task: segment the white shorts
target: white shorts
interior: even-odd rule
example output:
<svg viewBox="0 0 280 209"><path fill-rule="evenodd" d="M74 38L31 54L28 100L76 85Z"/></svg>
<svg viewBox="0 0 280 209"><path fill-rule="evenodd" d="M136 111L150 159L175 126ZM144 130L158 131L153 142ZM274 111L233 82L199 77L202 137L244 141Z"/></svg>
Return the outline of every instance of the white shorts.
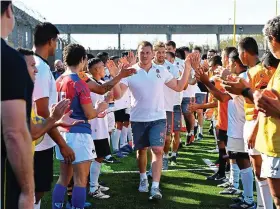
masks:
<svg viewBox="0 0 280 209"><path fill-rule="evenodd" d="M107 114L108 118L108 131L111 132L115 129L115 117L114 112L110 112Z"/></svg>
<svg viewBox="0 0 280 209"><path fill-rule="evenodd" d="M261 177L264 178L280 178L280 158L276 157L271 157L264 154L261 154L263 162L262 161L261 173Z"/></svg>
<svg viewBox="0 0 280 209"><path fill-rule="evenodd" d="M252 120L250 121L246 121L244 125L244 128L243 135L245 147L245 151L248 152L249 155L261 155L261 153L255 149L248 149L248 139L252 133L254 127L257 121L256 120Z"/></svg>
<svg viewBox="0 0 280 209"><path fill-rule="evenodd" d="M93 140L90 134L80 133L76 133L60 132L62 136L65 140L68 146L74 151L75 155L75 159L76 160L71 163L74 164L81 163L87 161L91 161L95 158L97 157L96 154L94 145ZM64 161L64 158L60 152L60 148L56 145L55 149L56 153L56 158L61 161Z"/></svg>
<svg viewBox="0 0 280 209"><path fill-rule="evenodd" d="M236 152L240 152L245 153L244 140L243 138L236 138L228 137L227 148L228 151Z"/></svg>

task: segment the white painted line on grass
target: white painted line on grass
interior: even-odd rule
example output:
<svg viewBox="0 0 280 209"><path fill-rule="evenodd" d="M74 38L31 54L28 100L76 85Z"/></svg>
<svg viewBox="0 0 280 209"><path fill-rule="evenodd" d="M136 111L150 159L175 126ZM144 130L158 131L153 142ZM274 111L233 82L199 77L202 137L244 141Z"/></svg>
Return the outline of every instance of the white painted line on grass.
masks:
<svg viewBox="0 0 280 209"><path fill-rule="evenodd" d="M167 170L161 171L165 173L165 172L169 172L184 171L208 171L213 169L210 169L206 167L205 168L193 169L177 169ZM101 173L108 174L112 173L115 174L130 173L139 173L139 171L114 171L112 172L103 172ZM54 174L55 175L52 175L56 177L60 175L58 174Z"/></svg>

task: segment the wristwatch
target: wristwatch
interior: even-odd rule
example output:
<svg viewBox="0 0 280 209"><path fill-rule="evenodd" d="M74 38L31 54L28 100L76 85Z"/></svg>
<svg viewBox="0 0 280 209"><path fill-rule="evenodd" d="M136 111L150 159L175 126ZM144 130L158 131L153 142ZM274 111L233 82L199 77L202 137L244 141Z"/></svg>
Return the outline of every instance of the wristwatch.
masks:
<svg viewBox="0 0 280 209"><path fill-rule="evenodd" d="M244 88L241 93L243 95L241 96L248 97L249 97L249 91L252 89L248 88Z"/></svg>

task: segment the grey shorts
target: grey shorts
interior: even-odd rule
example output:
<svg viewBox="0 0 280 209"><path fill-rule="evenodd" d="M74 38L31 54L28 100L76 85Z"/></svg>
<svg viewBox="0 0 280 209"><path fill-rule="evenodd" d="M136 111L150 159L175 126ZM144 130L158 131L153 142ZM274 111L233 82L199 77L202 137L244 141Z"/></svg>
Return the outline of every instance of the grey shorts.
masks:
<svg viewBox="0 0 280 209"><path fill-rule="evenodd" d="M149 122L131 122L131 126L132 128L134 145L136 150L142 149L148 147L158 146L163 147L165 142L166 128L166 119L162 119L158 120Z"/></svg>
<svg viewBox="0 0 280 209"><path fill-rule="evenodd" d="M182 106L182 112L185 113L190 113L188 110L188 108L191 102L196 100L192 97L184 97L182 101L181 108Z"/></svg>
<svg viewBox="0 0 280 209"><path fill-rule="evenodd" d="M195 93L195 103L198 104L204 104L206 102L206 98L207 94L203 93Z"/></svg>
<svg viewBox="0 0 280 209"><path fill-rule="evenodd" d="M181 131L182 123L182 113L181 106L179 105L175 105L174 108L174 123L173 130L176 131Z"/></svg>
<svg viewBox="0 0 280 209"><path fill-rule="evenodd" d="M174 121L173 116L173 112L167 111L166 110L167 122L167 126L166 135L169 136L173 133L173 119Z"/></svg>

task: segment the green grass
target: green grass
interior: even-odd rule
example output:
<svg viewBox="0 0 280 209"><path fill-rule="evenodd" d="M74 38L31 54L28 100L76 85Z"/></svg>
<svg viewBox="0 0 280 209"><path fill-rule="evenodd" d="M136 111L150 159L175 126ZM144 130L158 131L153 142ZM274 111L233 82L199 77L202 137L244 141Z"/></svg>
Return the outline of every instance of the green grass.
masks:
<svg viewBox="0 0 280 209"><path fill-rule="evenodd" d="M232 197L219 195L220 188L218 188L216 182L208 181L204 180L206 176L212 174L212 172L208 170L169 171L163 173L160 186L163 194L163 199L158 202L152 202L148 200L148 193L138 193L139 174L135 173L112 173L115 171L137 171L135 154L132 154L124 159L122 159L120 164L112 164L103 165L102 170L103 172L99 179L103 181L111 188L108 193L112 198L105 200L96 200L89 197L86 199L93 204L92 208L109 209L129 208L138 209L152 209L156 208L161 209L180 209L184 208L197 209L221 209L228 208L228 205L232 203L230 199ZM215 145L213 137L208 136L204 133L205 138L201 142L197 142L193 145L180 149L177 166L169 167L171 169L203 169L207 167L202 160L204 157L213 161L217 159L217 154L206 152L215 148ZM51 208L51 193L48 193L43 199L41 208L46 209ZM59 173L58 163L55 161L55 174ZM185 138L182 134L182 139L185 140ZM55 176L55 181L58 179Z"/></svg>

